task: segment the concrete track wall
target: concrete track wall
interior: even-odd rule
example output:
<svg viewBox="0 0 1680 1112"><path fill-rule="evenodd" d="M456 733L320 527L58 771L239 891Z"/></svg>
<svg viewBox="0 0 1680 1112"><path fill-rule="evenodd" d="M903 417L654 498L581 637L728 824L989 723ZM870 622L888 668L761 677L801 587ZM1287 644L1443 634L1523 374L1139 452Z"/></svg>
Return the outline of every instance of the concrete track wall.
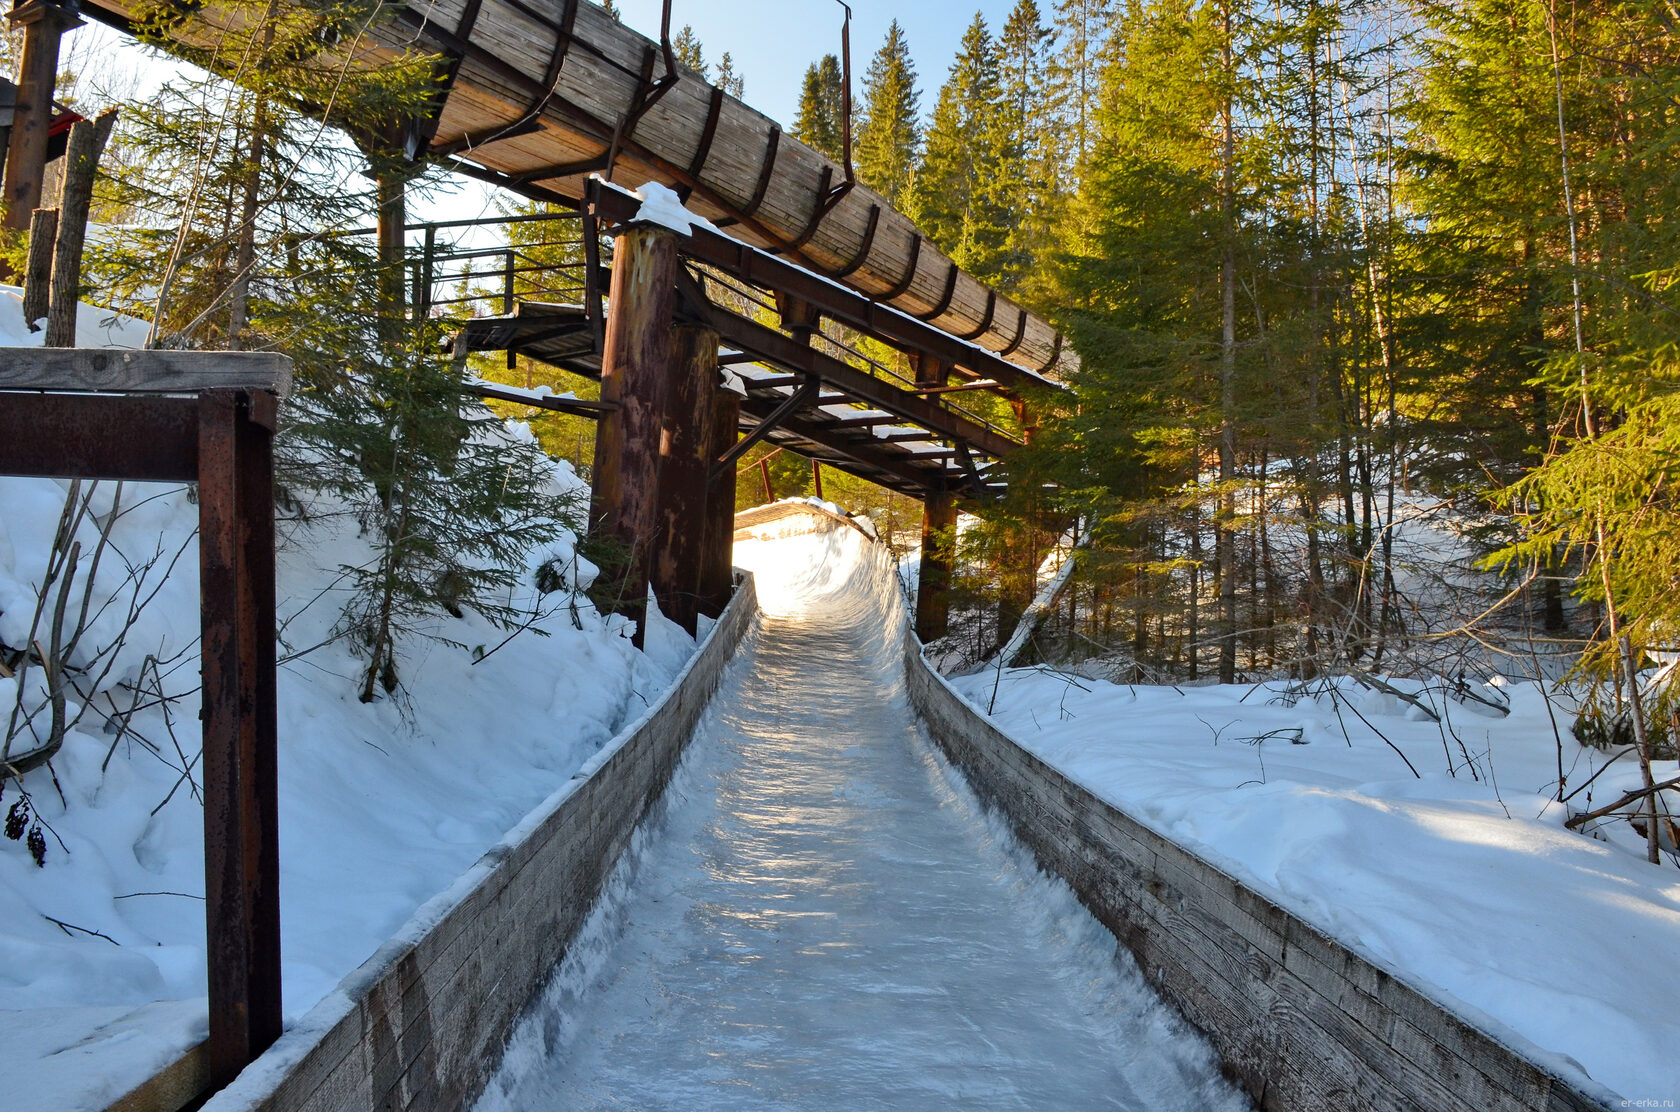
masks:
<svg viewBox="0 0 1680 1112"><path fill-rule="evenodd" d="M923 660L920 643L907 630L904 649L909 693L932 734L982 797L999 809L1046 869L1064 877L1101 922L1133 953L1151 983L1215 1044L1227 1071L1263 1109L1309 1112L1406 1109L1420 1112L1534 1110L1554 1112L1625 1107L1625 1103L1570 1064L1484 1018L1473 1023L1450 1004L1403 983L1391 970L1349 949L1217 868L1111 806L1013 742L945 684Z"/></svg>
<svg viewBox="0 0 1680 1112"><path fill-rule="evenodd" d="M473 1102L494 1069L517 1016L561 959L638 823L664 788L730 657L758 610L752 578L743 575L732 601L710 636L660 702L612 741L451 887L423 906L407 926L206 1106L206 1110L456 1109Z"/></svg>

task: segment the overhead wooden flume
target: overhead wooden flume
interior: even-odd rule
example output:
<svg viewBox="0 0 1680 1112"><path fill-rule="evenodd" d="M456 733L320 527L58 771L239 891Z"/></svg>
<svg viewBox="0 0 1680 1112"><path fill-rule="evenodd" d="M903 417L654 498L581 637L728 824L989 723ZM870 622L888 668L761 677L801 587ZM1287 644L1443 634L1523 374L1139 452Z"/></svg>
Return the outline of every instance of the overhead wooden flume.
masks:
<svg viewBox="0 0 1680 1112"><path fill-rule="evenodd" d="M411 136L412 153L457 159L463 169L532 195L579 200L592 173L632 186L655 180L680 191L690 208L746 242L778 253L997 354L1025 370L1057 380L1078 362L1053 326L962 271L880 195L861 184L846 185L842 166L780 130L779 125L671 60L668 50L622 24L589 0L435 0L398 7L371 28L355 54L363 64L378 64L410 49L439 53L447 62L436 110ZM83 9L124 22L136 6L132 0L95 0ZM212 5L200 14L213 26L218 18Z"/></svg>

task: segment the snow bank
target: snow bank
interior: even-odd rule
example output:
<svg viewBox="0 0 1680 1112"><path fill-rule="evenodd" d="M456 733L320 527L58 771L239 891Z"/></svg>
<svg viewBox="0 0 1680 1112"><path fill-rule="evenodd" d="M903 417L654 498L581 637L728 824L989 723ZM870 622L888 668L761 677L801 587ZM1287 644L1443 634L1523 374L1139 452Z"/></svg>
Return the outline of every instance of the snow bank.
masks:
<svg viewBox="0 0 1680 1112"><path fill-rule="evenodd" d="M952 683L1021 745L1146 824L1189 847L1347 944L1507 1025L1541 1047L1577 1059L1593 1078L1633 1100L1680 1097L1680 1067L1671 1051L1680 1041L1680 973L1671 957L1680 944L1680 875L1642 861L1642 839L1599 841L1563 830L1564 809L1542 794L1556 783L1559 751L1543 699L1533 685L1512 685L1509 718L1486 716L1406 681L1392 681L1398 689L1432 698L1464 743L1397 697L1344 685L1300 697L1285 686L1176 688L1114 685L1033 669L980 673ZM1572 784L1582 783L1603 761L1565 736L1563 759ZM1638 774L1620 763L1593 785L1595 798L1613 800ZM1414 778L1389 741L1423 774Z"/></svg>
<svg viewBox="0 0 1680 1112"><path fill-rule="evenodd" d="M654 613L644 653L633 648L623 619L605 618L569 590L543 595L532 585L534 568L552 560L578 582L594 574L569 536L531 555L512 604L536 614L530 630L504 645L506 634L475 614L435 620L433 631L466 648L417 639L401 646L402 698L364 705L356 699L361 662L330 634L347 587L343 570L372 556L344 506L320 501L280 523L279 794L284 997L287 1022L294 1022L630 721L644 712L693 651L692 639ZM135 625L104 690L53 763L25 778L47 835L46 866L38 869L22 842L0 841L0 1037L12 1051L4 1106L13 1111L103 1107L205 1035L202 808L183 770L196 770L199 749L197 508L182 487L128 483L95 600L118 599L94 621L88 642L106 645L119 629L128 594L119 590L122 566L158 562L147 581L159 591ZM68 483L0 477L0 640L16 647L24 638ZM118 736L108 699L123 707L148 655L160 661L171 703L139 712L129 733ZM40 343L22 327L15 295L0 287L0 343ZM562 462L549 477L557 492L587 498L586 485ZM9 714L17 684L0 677L0 714ZM131 344L134 322L97 325ZM79 534L88 553L97 541L97 524L86 521ZM115 484L102 484L97 513L108 513ZM0 809L18 798L8 785Z"/></svg>

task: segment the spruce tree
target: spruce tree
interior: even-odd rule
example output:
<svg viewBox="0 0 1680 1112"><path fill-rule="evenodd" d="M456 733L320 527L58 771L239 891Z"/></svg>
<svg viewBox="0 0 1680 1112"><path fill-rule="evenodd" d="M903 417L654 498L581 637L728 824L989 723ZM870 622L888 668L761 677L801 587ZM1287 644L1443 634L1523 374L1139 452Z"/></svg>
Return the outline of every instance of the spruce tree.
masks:
<svg viewBox="0 0 1680 1112"><path fill-rule="evenodd" d="M692 26L685 24L671 40L671 45L673 53L679 63L699 73L701 77L709 80L709 67L704 59L702 45Z"/></svg>
<svg viewBox="0 0 1680 1112"><path fill-rule="evenodd" d="M1056 25L1060 46L1050 63L1049 74L1055 102L1060 108L1059 155L1057 161L1064 176L1063 186L1070 191L1079 181L1080 169L1090 153L1097 134L1096 115L1105 49L1114 17L1115 0L1057 0Z"/></svg>
<svg viewBox="0 0 1680 1112"><path fill-rule="evenodd" d="M828 54L807 69L802 84L797 116L793 131L794 136L815 149L837 160L843 157L843 119L842 72L839 58L832 54Z"/></svg>
<svg viewBox="0 0 1680 1112"><path fill-rule="evenodd" d="M744 98L744 77L736 72L731 54L725 51L719 60L715 83L723 92L738 99Z"/></svg>
<svg viewBox="0 0 1680 1112"><path fill-rule="evenodd" d="M1061 201L1057 180L1054 103L1048 69L1053 33L1042 25L1040 12L1034 0L1017 0L998 43L1000 71L998 120L995 126L1000 146L998 172L984 185L1004 219L1004 238L996 268L996 281L1009 292L1042 299L1049 282L1037 262L1056 237Z"/></svg>
<svg viewBox="0 0 1680 1112"><path fill-rule="evenodd" d="M550 493L546 460L527 442L491 435L492 416L475 400L466 401L435 324L412 313L404 295L408 260L385 258L366 228L376 208L368 173L382 185L422 174L377 141L423 110L433 92L436 60L417 55L362 75L319 53L318 44L366 24L373 7L344 4L298 9L258 3L196 59L212 72L238 73L241 85L183 75L152 101L124 106L134 162L112 188L143 217L100 242L89 274L102 278L123 305L153 319L157 341L182 348L239 346L291 355L298 375L276 446L282 505L306 518L321 504L348 506L361 527L368 558L344 569L349 590L337 630L367 663L359 688L363 699L397 688L404 636L418 633L452 642L437 616L473 610L502 625L518 623L505 602L531 548L556 535L574 514ZM336 105L327 122L347 125L375 150L371 157L310 116L324 104Z"/></svg>
<svg viewBox="0 0 1680 1112"><path fill-rule="evenodd" d="M1005 137L1001 128L998 54L983 17L977 13L964 34L960 49L939 96L927 135L923 160L916 179L913 204L921 229L960 265L985 281L995 275L1006 235L1007 207L998 202L1005 200L989 186L1003 169Z"/></svg>
<svg viewBox="0 0 1680 1112"><path fill-rule="evenodd" d="M908 200L920 153L921 137L919 118L920 93L916 86L916 74L901 25L894 19L880 48L873 57L863 83L864 100L856 135L855 160L858 178L898 206Z"/></svg>

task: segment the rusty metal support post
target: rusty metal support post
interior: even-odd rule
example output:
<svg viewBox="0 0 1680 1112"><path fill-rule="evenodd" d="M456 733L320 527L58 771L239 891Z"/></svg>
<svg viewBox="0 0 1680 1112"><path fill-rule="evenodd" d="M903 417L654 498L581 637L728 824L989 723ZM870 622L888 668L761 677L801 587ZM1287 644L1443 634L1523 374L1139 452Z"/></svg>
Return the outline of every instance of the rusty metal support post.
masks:
<svg viewBox="0 0 1680 1112"><path fill-rule="evenodd" d="M709 454L708 419L718 378L717 333L708 327L680 325L674 329L671 389L659 445L658 524L650 573L654 595L663 614L693 635L696 631L699 608L699 584L707 518L707 491L714 457Z"/></svg>
<svg viewBox="0 0 1680 1112"><path fill-rule="evenodd" d="M676 233L660 227L634 224L622 228L616 238L602 364L601 401L615 406L598 420L590 520L596 532L619 541L621 564L603 585L612 596L609 608L635 621L634 641L639 648L643 640L650 566L658 525L659 452L673 359L673 313L679 256Z"/></svg>
<svg viewBox="0 0 1680 1112"><path fill-rule="evenodd" d="M250 391L210 390L200 394L198 448L202 622L202 693L207 955L210 1014L208 1053L213 1085L224 1085L279 1037L282 1028L277 824L275 600L272 434L276 415L272 396Z"/></svg>
<svg viewBox="0 0 1680 1112"><path fill-rule="evenodd" d="M722 614L733 592L732 553L738 467L731 466L710 477L706 493L704 535L699 571L698 588L701 612L714 619ZM706 417L706 451L709 462L721 459L737 440L741 398L738 394L716 385L717 374L707 388L711 395Z"/></svg>
<svg viewBox="0 0 1680 1112"><path fill-rule="evenodd" d="M928 493L925 499L915 621L917 635L925 643L945 636L949 627L949 592L953 572L957 514L953 495L948 492Z"/></svg>

